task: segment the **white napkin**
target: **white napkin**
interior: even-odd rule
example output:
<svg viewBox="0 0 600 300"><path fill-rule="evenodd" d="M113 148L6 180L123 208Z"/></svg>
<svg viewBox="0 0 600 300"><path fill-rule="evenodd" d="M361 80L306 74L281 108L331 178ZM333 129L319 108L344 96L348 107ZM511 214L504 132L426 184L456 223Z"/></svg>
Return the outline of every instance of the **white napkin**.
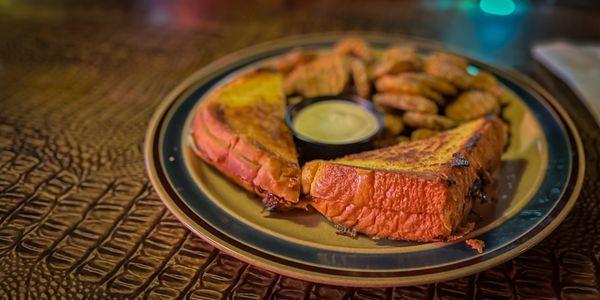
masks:
<svg viewBox="0 0 600 300"><path fill-rule="evenodd" d="M573 90L583 101L596 119L600 125L600 44L590 45L575 45L565 42L553 42L551 43L537 45L532 48L532 55L536 59L568 84Z"/></svg>

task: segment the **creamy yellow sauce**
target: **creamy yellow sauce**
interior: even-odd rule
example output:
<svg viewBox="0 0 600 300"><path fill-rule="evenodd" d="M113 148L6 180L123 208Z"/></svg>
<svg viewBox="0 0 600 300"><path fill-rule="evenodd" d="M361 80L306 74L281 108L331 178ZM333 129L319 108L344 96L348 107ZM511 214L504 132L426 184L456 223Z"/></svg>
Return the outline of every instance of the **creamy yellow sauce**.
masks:
<svg viewBox="0 0 600 300"><path fill-rule="evenodd" d="M304 137L317 142L332 144L342 144L356 142L362 140L371 136L377 132L380 126L375 115L371 112L352 102L341 100L330 100L316 103L306 107L299 112L293 120L293 124L295 131Z"/></svg>

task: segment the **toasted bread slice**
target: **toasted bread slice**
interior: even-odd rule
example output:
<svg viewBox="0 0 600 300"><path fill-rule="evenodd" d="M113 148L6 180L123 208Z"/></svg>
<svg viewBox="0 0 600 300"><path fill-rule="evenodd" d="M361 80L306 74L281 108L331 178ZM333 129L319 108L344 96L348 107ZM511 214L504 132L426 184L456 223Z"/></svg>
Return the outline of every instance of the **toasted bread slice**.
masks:
<svg viewBox="0 0 600 300"><path fill-rule="evenodd" d="M208 163L214 166L248 190L252 191L263 197L263 203L268 209L290 207L299 200L301 171L297 161L297 154L291 134L283 121L285 110L285 100L282 77L277 73L259 71L241 76L210 93L197 110L192 127L195 153Z"/></svg>
<svg viewBox="0 0 600 300"><path fill-rule="evenodd" d="M302 176L303 191L310 196L312 206L333 222L377 238L384 238L425 242L448 239L458 228L471 209L472 197L481 187L480 177L498 166L506 139L507 133L505 124L499 118L481 118L427 139L400 144L385 148L351 155L331 161L311 161L304 166Z"/></svg>

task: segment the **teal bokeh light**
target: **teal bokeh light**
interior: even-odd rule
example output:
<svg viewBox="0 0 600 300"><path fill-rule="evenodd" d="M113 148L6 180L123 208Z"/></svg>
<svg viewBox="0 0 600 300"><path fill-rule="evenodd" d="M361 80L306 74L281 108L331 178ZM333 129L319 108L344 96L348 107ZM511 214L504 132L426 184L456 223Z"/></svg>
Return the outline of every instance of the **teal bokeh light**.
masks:
<svg viewBox="0 0 600 300"><path fill-rule="evenodd" d="M476 66L469 65L467 68L467 73L469 73L469 74L474 76L480 73L480 72L479 68L475 67Z"/></svg>
<svg viewBox="0 0 600 300"><path fill-rule="evenodd" d="M504 16L512 14L515 10L516 6L512 0L481 0L479 5L481 10L486 13L496 15L500 15Z"/></svg>

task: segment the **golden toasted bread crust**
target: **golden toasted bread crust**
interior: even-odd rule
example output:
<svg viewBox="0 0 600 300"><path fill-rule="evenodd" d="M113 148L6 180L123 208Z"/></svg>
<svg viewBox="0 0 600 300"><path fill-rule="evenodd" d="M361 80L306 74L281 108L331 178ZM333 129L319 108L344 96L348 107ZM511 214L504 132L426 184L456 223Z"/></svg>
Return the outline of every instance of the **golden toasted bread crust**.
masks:
<svg viewBox="0 0 600 300"><path fill-rule="evenodd" d="M300 169L297 161L290 161L271 151L248 136L235 131L225 118L224 106L217 99L208 97L199 107L194 118L192 126L192 133L195 153L205 161L214 166L226 175L248 190L256 193L264 198L263 203L270 208L283 208L298 202L300 191ZM273 143L280 143L278 140ZM243 76L240 80L244 80Z"/></svg>
<svg viewBox="0 0 600 300"><path fill-rule="evenodd" d="M370 169L333 162L319 161L310 162L304 166L302 177L303 191L309 194L312 200L311 205L332 221L357 230L377 238L385 238L425 242L448 238L461 223L472 207L469 194L480 175L484 172L490 171L498 166L506 136L506 127L498 118L484 122L464 144L457 148L453 157L434 171L418 172ZM392 151L384 148L376 151Z"/></svg>

